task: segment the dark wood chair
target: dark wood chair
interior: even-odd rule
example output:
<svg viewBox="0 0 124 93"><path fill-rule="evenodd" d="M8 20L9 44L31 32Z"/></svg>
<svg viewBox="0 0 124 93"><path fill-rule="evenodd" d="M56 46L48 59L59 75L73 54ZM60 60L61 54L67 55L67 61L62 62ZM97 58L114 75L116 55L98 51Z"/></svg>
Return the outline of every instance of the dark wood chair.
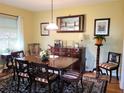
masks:
<svg viewBox="0 0 124 93"><path fill-rule="evenodd" d="M9 54L7 55L1 55L1 59L0 60L4 62L5 64L3 67L3 72L12 73L10 74L14 77L12 78L15 79L15 75L14 64L13 57ZM13 74L14 72L14 76Z"/></svg>
<svg viewBox="0 0 124 93"><path fill-rule="evenodd" d="M88 89L88 91L86 93L107 93L107 85L108 81L104 79L96 78L85 76L83 78L83 87L86 87L88 84L89 88L86 88L84 89L84 93L85 93L85 89L87 90ZM88 83L89 82L91 83Z"/></svg>
<svg viewBox="0 0 124 93"><path fill-rule="evenodd" d="M108 52L108 58L106 63L103 63L99 65L99 68L105 69L106 71L107 76L108 74L108 70L110 73L109 83L110 82L111 82L112 71L115 70L116 70L116 75L117 79L119 79L118 76L118 69L120 64L120 60L121 54L119 53L112 52Z"/></svg>
<svg viewBox="0 0 124 93"><path fill-rule="evenodd" d="M40 45L40 43L30 43L29 45L28 43L28 48L27 55L39 55L41 50Z"/></svg>
<svg viewBox="0 0 124 93"><path fill-rule="evenodd" d="M23 83L26 78L28 82L30 82L29 79L29 65L28 61L26 61L15 59L15 69L17 74L18 84L17 91L19 91L20 83L22 79ZM28 87L28 86L27 85L27 87Z"/></svg>
<svg viewBox="0 0 124 93"><path fill-rule="evenodd" d="M22 50L20 51L11 52L11 56L13 60L12 61L13 65L12 63L13 69L13 70L14 76L13 74L15 80L16 73L15 60L15 58L20 58L25 56L24 51ZM9 61L9 63L10 63L10 62Z"/></svg>
<svg viewBox="0 0 124 93"><path fill-rule="evenodd" d="M80 92L78 90L78 85L79 81L81 81L82 89L83 92L83 87L82 78L82 74L78 72L73 70L70 70L66 72L61 76L62 87L61 90L62 88L61 92L63 93L64 83L69 83L69 84L73 82L76 83L76 93Z"/></svg>
<svg viewBox="0 0 124 93"><path fill-rule="evenodd" d="M25 55L23 50L19 51L11 52L12 57L16 58L19 57L24 57Z"/></svg>
<svg viewBox="0 0 124 93"><path fill-rule="evenodd" d="M11 69L13 70L13 66L14 62L13 64L13 59L11 55L7 55L5 59L4 59L6 62L6 66L8 70L12 70Z"/></svg>
<svg viewBox="0 0 124 93"><path fill-rule="evenodd" d="M41 85L42 84L48 85L49 91L49 93L51 93L51 84L59 78L59 74L56 74L54 73L57 69L50 67L49 66L45 64L37 63L31 62L33 63L30 63L29 71L29 75L31 83L30 86L31 86L30 89L30 93L31 91L32 86L33 82L35 85L34 89L35 88L34 90L36 90L38 81ZM59 83L58 84L59 86Z"/></svg>
<svg viewBox="0 0 124 93"><path fill-rule="evenodd" d="M13 67L13 59L11 55L9 54L5 55L1 55L1 58L0 59L6 63L7 70L11 70Z"/></svg>

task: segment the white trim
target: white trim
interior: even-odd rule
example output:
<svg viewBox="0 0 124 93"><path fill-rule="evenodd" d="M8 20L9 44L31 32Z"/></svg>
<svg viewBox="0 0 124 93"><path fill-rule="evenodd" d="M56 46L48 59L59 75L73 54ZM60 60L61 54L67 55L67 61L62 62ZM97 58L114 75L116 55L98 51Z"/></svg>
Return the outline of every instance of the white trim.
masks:
<svg viewBox="0 0 124 93"><path fill-rule="evenodd" d="M123 88L123 93L124 93L124 39L123 41L123 50L122 61L121 74L120 87L122 90Z"/></svg>

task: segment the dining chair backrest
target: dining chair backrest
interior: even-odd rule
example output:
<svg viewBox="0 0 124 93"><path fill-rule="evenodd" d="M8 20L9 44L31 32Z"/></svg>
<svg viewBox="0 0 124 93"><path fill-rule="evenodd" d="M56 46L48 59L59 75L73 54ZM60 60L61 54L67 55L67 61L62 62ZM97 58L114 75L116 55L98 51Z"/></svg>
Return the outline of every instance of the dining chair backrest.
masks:
<svg viewBox="0 0 124 93"><path fill-rule="evenodd" d="M121 54L120 53L110 52L108 54L108 58L107 62L109 63L110 62L117 63L119 67Z"/></svg>
<svg viewBox="0 0 124 93"><path fill-rule="evenodd" d="M19 60L15 59L15 66L17 74L21 72L22 73L29 73L29 62L27 61Z"/></svg>
<svg viewBox="0 0 124 93"><path fill-rule="evenodd" d="M48 82L50 78L50 77L55 74L56 74L56 71L59 76L60 74L59 69L57 69L53 67L48 66L47 64L37 63L31 62L29 68L29 75L30 73L31 77L33 76L34 77L38 77L36 76L43 75L40 77L45 78L43 77L47 78Z"/></svg>
<svg viewBox="0 0 124 93"><path fill-rule="evenodd" d="M14 64L13 59L14 58L10 55L9 54L6 58L6 63L7 61L6 65L8 68L12 68Z"/></svg>
<svg viewBox="0 0 124 93"><path fill-rule="evenodd" d="M24 57L25 55L24 56L24 51L22 49L21 51L11 52L12 57L16 58L19 57Z"/></svg>
<svg viewBox="0 0 124 93"><path fill-rule="evenodd" d="M29 73L30 77L35 78L35 77L39 77L40 76L38 75L43 75L41 76L40 77L45 78L43 77L47 77L48 80L48 66L46 64L42 64L33 62L31 62L29 66Z"/></svg>
<svg viewBox="0 0 124 93"><path fill-rule="evenodd" d="M48 73L56 74L61 75L61 69L56 68L48 66L47 69L48 69Z"/></svg>
<svg viewBox="0 0 124 93"><path fill-rule="evenodd" d="M40 44L41 43L31 43L29 44L28 45L28 54L31 55L39 55L40 51L41 51Z"/></svg>

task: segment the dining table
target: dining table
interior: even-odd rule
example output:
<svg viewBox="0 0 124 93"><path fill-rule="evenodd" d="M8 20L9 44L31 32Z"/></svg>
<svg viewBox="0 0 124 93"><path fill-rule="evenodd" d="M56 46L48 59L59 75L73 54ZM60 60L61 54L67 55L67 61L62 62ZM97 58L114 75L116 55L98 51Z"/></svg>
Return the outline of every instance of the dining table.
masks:
<svg viewBox="0 0 124 93"><path fill-rule="evenodd" d="M33 62L37 63L46 64L51 67L58 69L62 70L60 69L66 69L70 67L76 62L80 59L71 57L60 56L54 55L50 55L48 60L46 61L42 61L41 57L36 55L29 55L24 57L18 58L15 59L17 60L28 61L29 63Z"/></svg>

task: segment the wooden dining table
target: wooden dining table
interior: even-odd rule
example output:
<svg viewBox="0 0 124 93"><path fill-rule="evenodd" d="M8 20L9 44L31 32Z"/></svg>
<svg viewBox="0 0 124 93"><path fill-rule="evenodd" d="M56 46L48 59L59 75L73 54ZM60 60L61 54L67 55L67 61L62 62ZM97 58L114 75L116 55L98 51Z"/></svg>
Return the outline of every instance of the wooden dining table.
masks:
<svg viewBox="0 0 124 93"><path fill-rule="evenodd" d="M30 62L34 62L44 64L48 64L48 66L53 67L59 69L65 69L69 67L79 60L78 58L68 57L59 56L53 55L50 56L48 61L45 61L45 62L41 60L41 57L39 56L30 55L29 57L29 55L21 58L16 58L16 60L21 60L28 61L30 64Z"/></svg>

